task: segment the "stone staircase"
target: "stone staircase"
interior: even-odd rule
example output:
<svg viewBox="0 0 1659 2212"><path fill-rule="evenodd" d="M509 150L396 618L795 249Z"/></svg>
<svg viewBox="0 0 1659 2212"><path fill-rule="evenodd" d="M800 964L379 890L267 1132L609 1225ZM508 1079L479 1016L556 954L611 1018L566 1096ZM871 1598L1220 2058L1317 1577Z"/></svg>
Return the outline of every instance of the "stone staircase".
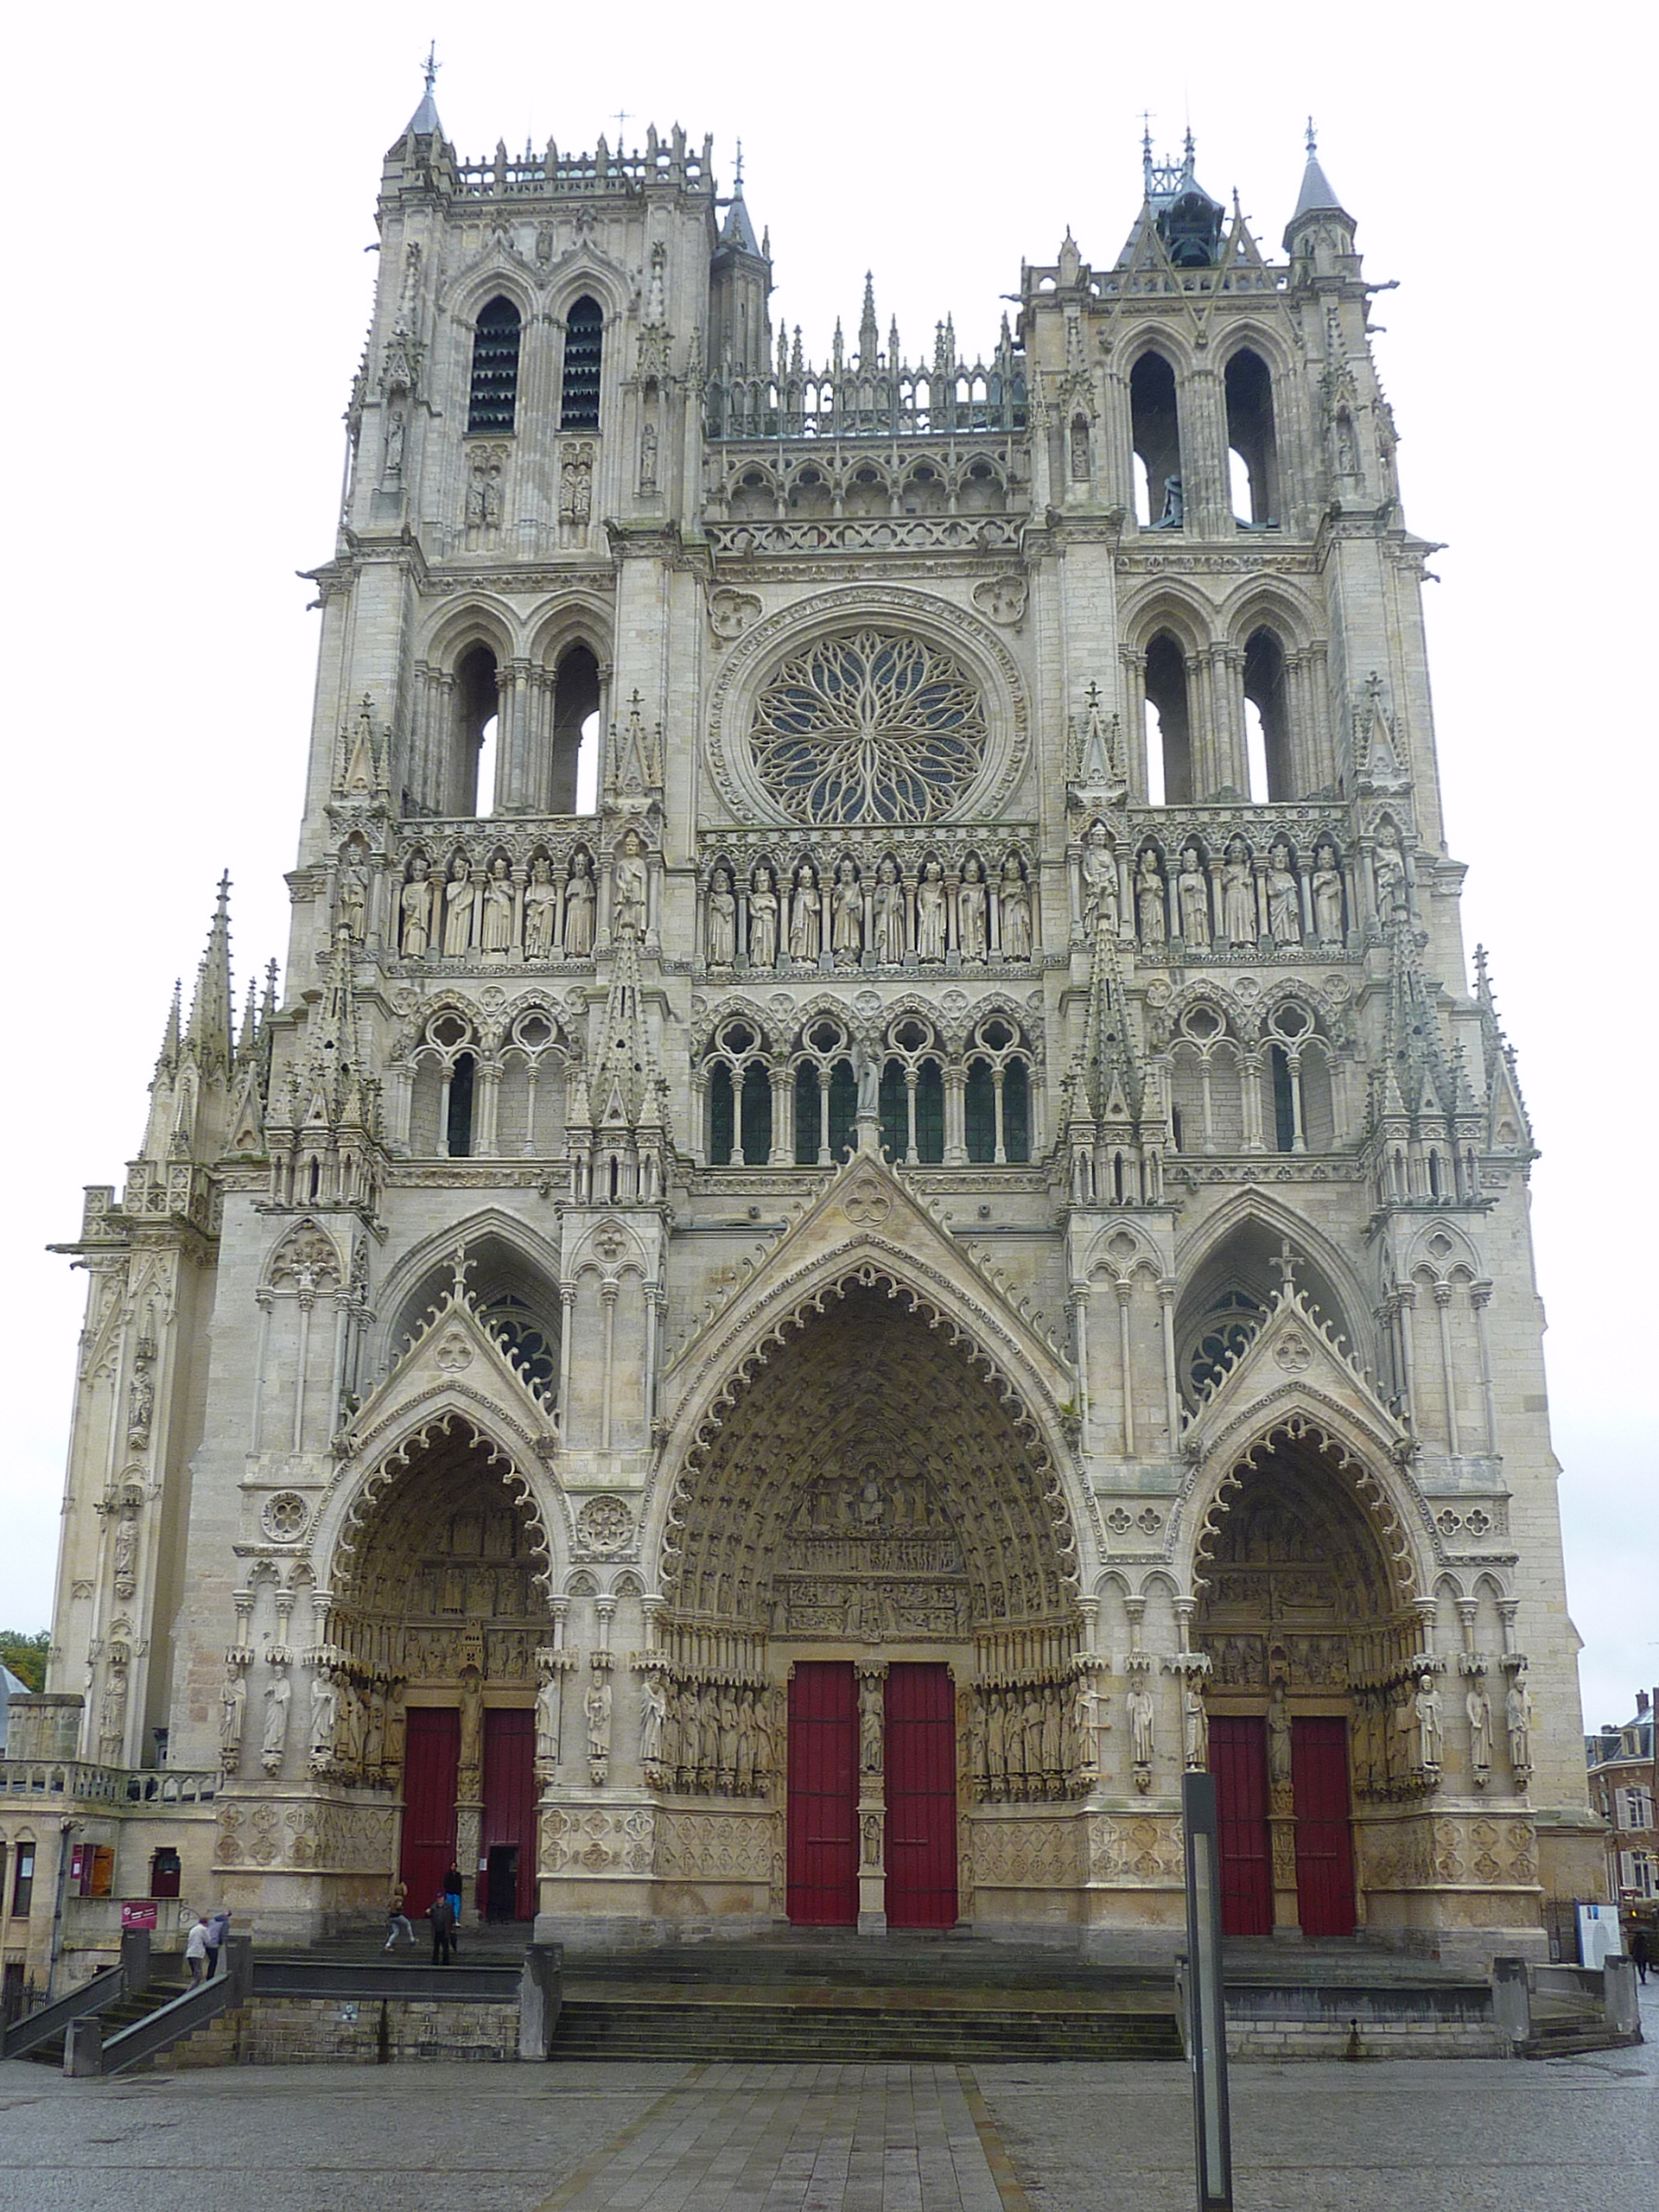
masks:
<svg viewBox="0 0 1659 2212"><path fill-rule="evenodd" d="M105 2044L125 2029L156 2012L182 1994L190 1984L182 1980L153 1980L145 1990L123 1995L100 2008L99 2018ZM28 2062L60 2070L64 2062L63 2037L56 2036L22 2054Z"/></svg>
<svg viewBox="0 0 1659 2212"><path fill-rule="evenodd" d="M861 1939L846 1936L667 1947L649 1952L569 1959L553 2058L715 2058L747 2061L852 2063L896 2060L1029 2061L1179 2058L1180 2047L1168 1974L1093 1968L1040 1948L998 1945L967 1937Z"/></svg>

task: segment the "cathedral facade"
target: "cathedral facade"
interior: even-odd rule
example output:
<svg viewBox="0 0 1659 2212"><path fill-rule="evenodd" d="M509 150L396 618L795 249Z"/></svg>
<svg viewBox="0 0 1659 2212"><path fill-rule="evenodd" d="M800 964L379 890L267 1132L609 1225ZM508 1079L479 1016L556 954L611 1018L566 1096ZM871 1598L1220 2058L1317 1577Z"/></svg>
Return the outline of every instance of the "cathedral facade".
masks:
<svg viewBox="0 0 1659 2212"><path fill-rule="evenodd" d="M1018 1931L1094 1951L1173 1948L1184 1920L1178 1784L1186 1767L1217 1776L1230 1929L1535 1952L1557 1900L1598 1893L1528 1230L1529 1123L1481 962L1470 982L1439 795L1419 594L1428 547L1405 525L1353 225L1311 152L1278 259L1179 162L1153 162L1122 250L1022 267L1013 319L971 364L948 323L913 362L874 309L820 366L770 320L771 246L679 129L639 149L458 158L429 91L384 167L378 302L349 408L350 475L334 556L316 572L323 639L285 985L233 1021L223 896L188 1014L175 1010L125 1189L92 1189L74 1255L89 1274L50 1683L20 1748L62 1767L124 1895L141 1892L165 1824L187 1892L296 1938L374 1916L400 1870L419 1910L456 1863L484 1911L591 1944L793 1924Z"/></svg>

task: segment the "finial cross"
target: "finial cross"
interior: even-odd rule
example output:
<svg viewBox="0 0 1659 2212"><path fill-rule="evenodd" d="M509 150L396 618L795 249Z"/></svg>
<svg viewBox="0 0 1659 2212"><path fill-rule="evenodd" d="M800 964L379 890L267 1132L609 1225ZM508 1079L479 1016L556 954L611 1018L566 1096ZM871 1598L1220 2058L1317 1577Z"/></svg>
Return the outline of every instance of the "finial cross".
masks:
<svg viewBox="0 0 1659 2212"><path fill-rule="evenodd" d="M435 60L435 39L429 41L429 54L423 66L423 70L425 90L429 95L434 90L436 72L441 66Z"/></svg>
<svg viewBox="0 0 1659 2212"><path fill-rule="evenodd" d="M1311 158L1317 151L1317 137L1313 119L1310 114L1307 119L1306 133L1306 151Z"/></svg>
<svg viewBox="0 0 1659 2212"><path fill-rule="evenodd" d="M622 151L622 134L627 121L631 119L630 111L620 110L614 113L613 118L619 125L618 142L618 151Z"/></svg>

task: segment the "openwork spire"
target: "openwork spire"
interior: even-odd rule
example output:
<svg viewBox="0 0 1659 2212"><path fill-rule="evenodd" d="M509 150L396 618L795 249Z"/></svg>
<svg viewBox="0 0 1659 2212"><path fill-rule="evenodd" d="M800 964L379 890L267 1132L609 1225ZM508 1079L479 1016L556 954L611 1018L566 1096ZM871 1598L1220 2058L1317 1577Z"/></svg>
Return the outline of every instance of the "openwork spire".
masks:
<svg viewBox="0 0 1659 2212"><path fill-rule="evenodd" d="M205 1069L228 1069L232 1056L234 1015L231 986L228 906L230 880L227 873L221 877L215 909L198 975L184 1043Z"/></svg>

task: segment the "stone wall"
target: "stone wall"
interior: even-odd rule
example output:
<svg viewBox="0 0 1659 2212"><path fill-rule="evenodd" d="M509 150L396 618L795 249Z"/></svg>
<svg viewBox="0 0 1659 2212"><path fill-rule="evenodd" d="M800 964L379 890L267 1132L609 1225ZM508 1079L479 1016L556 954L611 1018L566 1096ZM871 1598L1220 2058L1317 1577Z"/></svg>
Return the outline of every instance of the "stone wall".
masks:
<svg viewBox="0 0 1659 2212"><path fill-rule="evenodd" d="M147 2071L175 2071L222 2065L332 2063L378 2063L423 2059L497 2061L518 2058L520 2010L517 2003L393 1999L292 1999L257 1996L150 2063Z"/></svg>

